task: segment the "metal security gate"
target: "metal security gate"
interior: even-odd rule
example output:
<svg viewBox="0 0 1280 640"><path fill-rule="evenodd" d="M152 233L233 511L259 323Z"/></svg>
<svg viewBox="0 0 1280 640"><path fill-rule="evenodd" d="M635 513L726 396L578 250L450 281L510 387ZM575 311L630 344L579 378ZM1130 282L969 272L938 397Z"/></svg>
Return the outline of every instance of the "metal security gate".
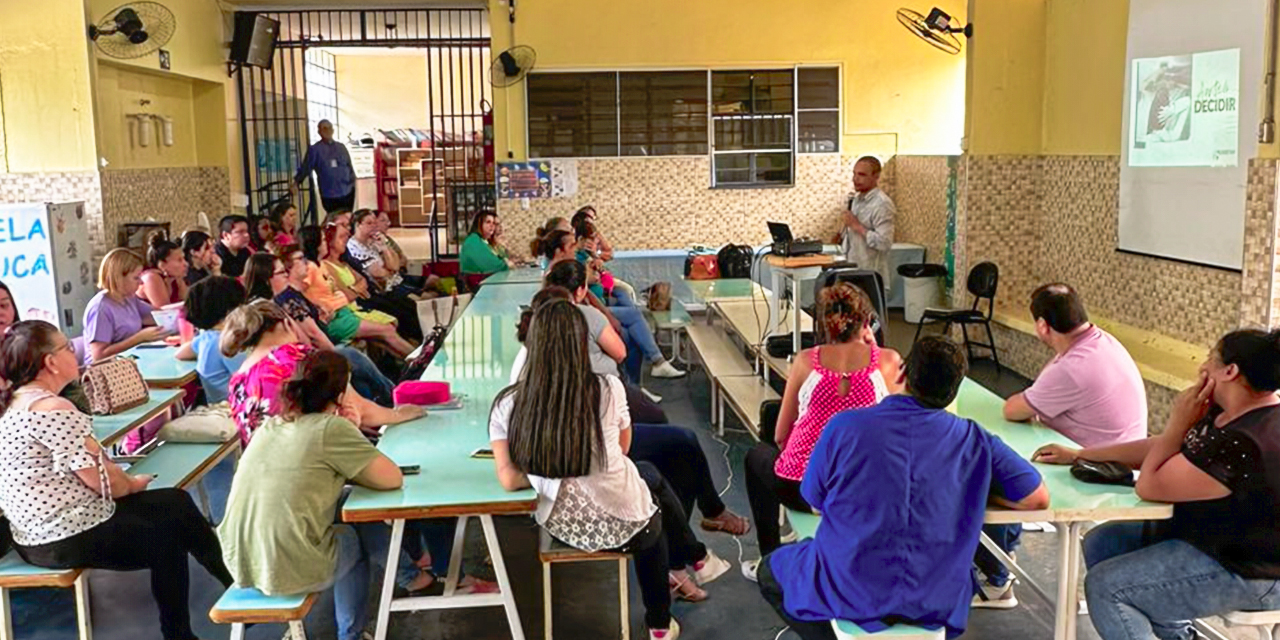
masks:
<svg viewBox="0 0 1280 640"><path fill-rule="evenodd" d="M379 208L389 210L401 226L416 226L428 229L433 259L454 254L473 212L493 205L492 153L485 154L482 105L492 104L492 89L489 82L490 44L488 11L484 9L281 11L256 12L280 22L272 68L244 67L236 70L243 157L242 167L249 215L263 215L279 202L290 198L289 184L309 145L318 138L314 124L325 117L341 127L334 60L323 47L392 47L421 49L426 59L428 95L422 99L429 130L398 130L386 132L389 143L374 149ZM319 193L309 175L299 193L298 205L306 223L316 223L320 214ZM402 163L414 163L420 178L416 198L403 176ZM410 196L410 204L401 203L401 193ZM417 150L407 154L398 149Z"/></svg>

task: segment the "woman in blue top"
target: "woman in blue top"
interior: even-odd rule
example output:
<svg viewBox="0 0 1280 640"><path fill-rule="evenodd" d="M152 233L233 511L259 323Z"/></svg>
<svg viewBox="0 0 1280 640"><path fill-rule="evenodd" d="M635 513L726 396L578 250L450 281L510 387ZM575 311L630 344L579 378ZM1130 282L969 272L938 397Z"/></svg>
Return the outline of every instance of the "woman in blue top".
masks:
<svg viewBox="0 0 1280 640"><path fill-rule="evenodd" d="M200 331L191 342L182 346L174 356L180 360L195 360L197 373L208 403L216 404L227 400L229 382L232 374L238 370L247 356L243 351L231 357L224 356L219 347L223 323L228 314L245 301L245 289L236 279L224 276L209 276L190 287L184 305L186 319Z"/></svg>

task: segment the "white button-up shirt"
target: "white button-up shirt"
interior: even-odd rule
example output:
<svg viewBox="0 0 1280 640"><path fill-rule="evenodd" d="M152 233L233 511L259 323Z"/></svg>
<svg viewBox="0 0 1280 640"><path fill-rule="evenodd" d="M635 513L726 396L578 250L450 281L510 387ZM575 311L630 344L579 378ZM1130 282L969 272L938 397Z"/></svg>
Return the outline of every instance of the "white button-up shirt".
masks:
<svg viewBox="0 0 1280 640"><path fill-rule="evenodd" d="M860 268L878 271L882 276L886 288L890 286L889 261L889 254L894 241L894 219L896 208L893 202L878 186L864 193L854 195L850 201L850 208L852 212L866 229L865 237L844 226L842 246L848 261L854 263Z"/></svg>

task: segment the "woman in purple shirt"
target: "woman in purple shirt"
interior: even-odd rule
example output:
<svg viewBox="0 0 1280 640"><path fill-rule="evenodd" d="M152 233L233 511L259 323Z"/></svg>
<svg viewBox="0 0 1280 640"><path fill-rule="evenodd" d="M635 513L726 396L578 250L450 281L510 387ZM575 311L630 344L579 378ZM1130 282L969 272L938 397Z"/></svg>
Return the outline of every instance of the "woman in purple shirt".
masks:
<svg viewBox="0 0 1280 640"><path fill-rule="evenodd" d="M152 308L148 303L136 297L144 261L128 249L118 248L111 251L104 257L99 269L98 284L100 290L87 305L84 317L84 340L86 344L86 364L110 358L141 344L165 338L168 333L157 325L151 314Z"/></svg>

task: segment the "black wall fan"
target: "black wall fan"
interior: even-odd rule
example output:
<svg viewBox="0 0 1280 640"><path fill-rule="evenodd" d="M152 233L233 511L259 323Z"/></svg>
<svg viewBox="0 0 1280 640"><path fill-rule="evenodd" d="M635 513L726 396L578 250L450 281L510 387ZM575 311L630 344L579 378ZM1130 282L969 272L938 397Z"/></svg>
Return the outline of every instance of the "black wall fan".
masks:
<svg viewBox="0 0 1280 640"><path fill-rule="evenodd" d="M137 58L151 53L166 45L173 36L176 28L176 20L173 14L167 7L155 2L140 0L116 8L109 12L96 24L89 27L89 36L103 53L111 57L122 59Z"/></svg>
<svg viewBox="0 0 1280 640"><path fill-rule="evenodd" d="M962 27L952 27L952 17L935 6L926 17L913 10L906 8L900 8L896 13L899 23L918 37L936 48L953 55L958 54L961 49L961 42L955 34L962 33L966 38L973 37L973 25L969 24Z"/></svg>
<svg viewBox="0 0 1280 640"><path fill-rule="evenodd" d="M536 59L536 52L532 47L525 45L518 45L501 52L493 61L490 72L491 83L496 87L508 87L517 83L523 79L534 66Z"/></svg>

